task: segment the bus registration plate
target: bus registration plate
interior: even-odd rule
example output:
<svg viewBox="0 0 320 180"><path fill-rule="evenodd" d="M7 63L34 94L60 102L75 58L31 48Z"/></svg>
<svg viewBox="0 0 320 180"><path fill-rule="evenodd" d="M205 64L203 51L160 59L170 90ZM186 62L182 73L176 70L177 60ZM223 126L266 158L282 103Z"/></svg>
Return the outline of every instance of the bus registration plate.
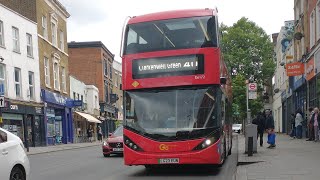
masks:
<svg viewBox="0 0 320 180"><path fill-rule="evenodd" d="M178 164L179 162L179 158L166 158L164 159L159 159L158 163L159 161L159 164Z"/></svg>

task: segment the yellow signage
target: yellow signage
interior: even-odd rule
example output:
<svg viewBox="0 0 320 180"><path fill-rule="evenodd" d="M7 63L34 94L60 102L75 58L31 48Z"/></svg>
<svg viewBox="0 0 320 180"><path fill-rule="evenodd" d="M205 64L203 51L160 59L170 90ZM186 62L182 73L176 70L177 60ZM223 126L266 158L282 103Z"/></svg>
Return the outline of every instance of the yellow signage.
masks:
<svg viewBox="0 0 320 180"><path fill-rule="evenodd" d="M3 123L3 119L4 118L0 117L0 123Z"/></svg>
<svg viewBox="0 0 320 180"><path fill-rule="evenodd" d="M169 150L169 146L164 144L160 144L159 147L160 150L163 151L168 151Z"/></svg>
<svg viewBox="0 0 320 180"><path fill-rule="evenodd" d="M138 85L139 87L139 83L136 81L135 80L132 84L132 86L136 88Z"/></svg>

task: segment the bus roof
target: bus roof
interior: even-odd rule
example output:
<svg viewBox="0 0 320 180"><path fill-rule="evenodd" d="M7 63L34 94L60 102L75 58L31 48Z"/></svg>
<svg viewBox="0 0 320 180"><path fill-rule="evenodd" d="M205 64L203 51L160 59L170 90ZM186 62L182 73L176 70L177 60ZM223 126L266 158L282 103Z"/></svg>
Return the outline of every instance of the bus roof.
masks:
<svg viewBox="0 0 320 180"><path fill-rule="evenodd" d="M169 19L180 18L192 17L199 16L208 16L217 15L217 14L216 10L215 10L207 8L205 9L199 9L181 10L177 10L160 12L142 15L140 16L135 16L131 18L128 22L128 24L132 24L144 22L152 21Z"/></svg>

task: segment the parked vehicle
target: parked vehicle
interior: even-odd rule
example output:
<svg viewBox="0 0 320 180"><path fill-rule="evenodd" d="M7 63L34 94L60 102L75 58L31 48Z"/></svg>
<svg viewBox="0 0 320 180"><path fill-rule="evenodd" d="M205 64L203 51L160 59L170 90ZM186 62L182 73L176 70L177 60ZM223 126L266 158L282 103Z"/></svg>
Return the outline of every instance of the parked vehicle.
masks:
<svg viewBox="0 0 320 180"><path fill-rule="evenodd" d="M1 128L0 129L0 179L3 180L28 180L30 169L29 160L25 152L24 146L20 138L12 133L9 132Z"/></svg>
<svg viewBox="0 0 320 180"><path fill-rule="evenodd" d="M240 134L242 130L242 124L233 124L232 128L233 132L239 133Z"/></svg>
<svg viewBox="0 0 320 180"><path fill-rule="evenodd" d="M123 154L123 126L119 126L113 133L110 133L108 139L104 141L102 146L103 154L105 157L109 157L112 154Z"/></svg>

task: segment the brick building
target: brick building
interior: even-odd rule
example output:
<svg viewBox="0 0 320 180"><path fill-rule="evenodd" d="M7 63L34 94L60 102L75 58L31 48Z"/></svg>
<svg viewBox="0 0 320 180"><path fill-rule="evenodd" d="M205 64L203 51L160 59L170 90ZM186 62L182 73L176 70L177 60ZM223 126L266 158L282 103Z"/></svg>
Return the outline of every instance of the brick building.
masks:
<svg viewBox="0 0 320 180"><path fill-rule="evenodd" d="M113 68L114 54L112 54L102 42L98 41L92 42L74 42L68 43L69 53L69 70L71 75L82 81L86 84L90 84L94 85L99 89L99 93L100 115L106 120L101 124L104 134L111 132L115 129L115 125L114 120L116 116L116 108L110 104L110 94L113 94Z"/></svg>
<svg viewBox="0 0 320 180"><path fill-rule="evenodd" d="M70 86L68 59L67 34L67 19L71 16L58 0L36 0L36 11L38 26L39 61L40 63L40 75L42 99L45 104L46 132L47 136L47 143L52 144L54 139L59 142L66 143L73 141L72 112L71 108L66 105L69 98L69 92Z"/></svg>

